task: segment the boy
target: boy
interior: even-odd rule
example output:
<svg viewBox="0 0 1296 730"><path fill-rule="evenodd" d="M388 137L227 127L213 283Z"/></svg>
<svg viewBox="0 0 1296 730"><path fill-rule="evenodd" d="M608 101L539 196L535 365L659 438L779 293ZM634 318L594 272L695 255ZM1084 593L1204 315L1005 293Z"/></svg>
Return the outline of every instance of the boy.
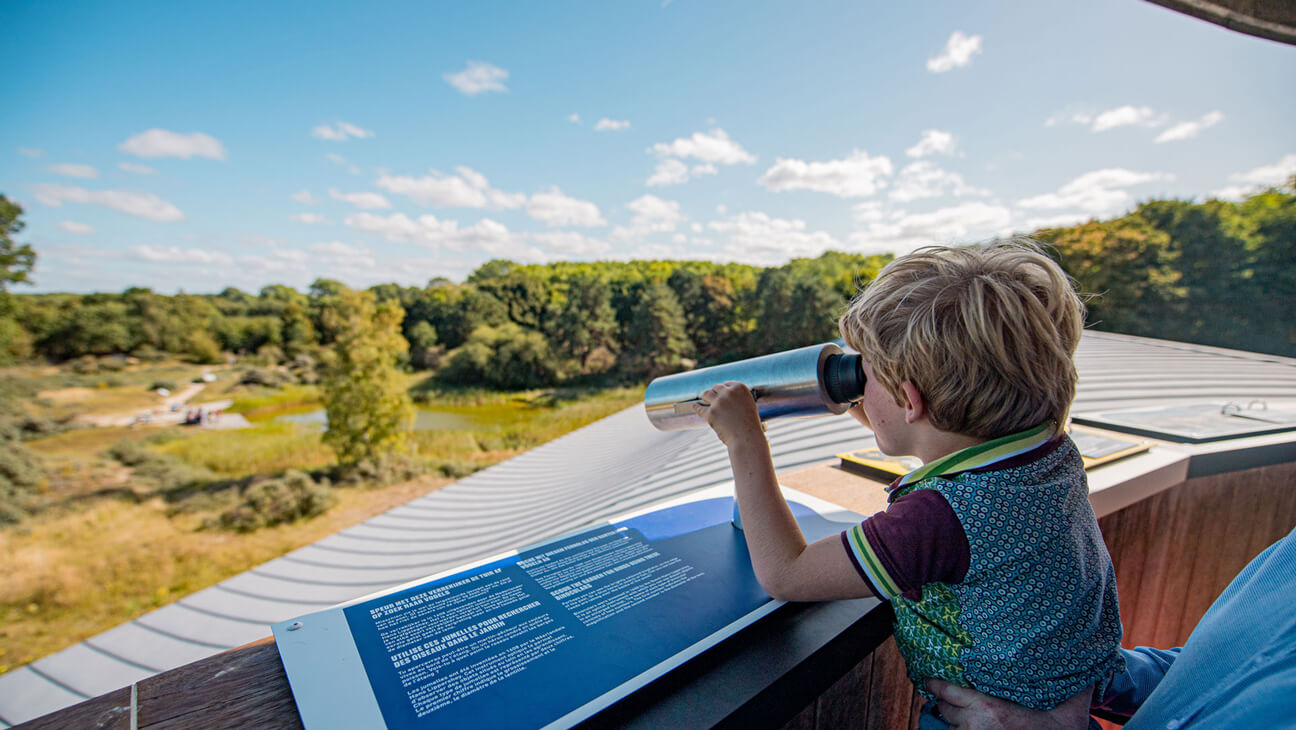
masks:
<svg viewBox="0 0 1296 730"><path fill-rule="evenodd" d="M1124 664L1118 651L1121 632L1113 568L1092 512L1081 457L1063 430L1077 377L1073 357L1082 330L1084 308L1063 271L1028 241L964 248L929 247L892 261L852 303L838 324L847 343L861 353L867 385L851 414L874 431L879 449L890 455L917 455L924 465L891 485L888 509L835 537L807 544L780 493L751 392L741 383L724 383L707 390L695 408L728 447L744 531L758 581L776 599L802 601L878 596L893 603L895 636L914 684L926 695L924 680L935 677L1041 710L1105 685ZM943 727L929 695L920 727Z"/></svg>

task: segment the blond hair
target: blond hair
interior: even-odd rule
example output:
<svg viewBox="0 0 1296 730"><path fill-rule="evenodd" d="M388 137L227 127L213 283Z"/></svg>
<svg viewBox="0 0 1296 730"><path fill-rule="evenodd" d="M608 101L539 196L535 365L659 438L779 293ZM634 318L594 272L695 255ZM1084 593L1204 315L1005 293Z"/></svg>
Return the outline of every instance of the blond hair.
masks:
<svg viewBox="0 0 1296 730"><path fill-rule="evenodd" d="M838 323L844 339L871 363L875 379L903 406L901 382L910 381L923 396L930 424L942 430L990 440L1053 420L1059 429L1064 425L1078 378L1073 358L1083 327L1084 305L1073 289L1070 278L1029 239L1018 238L974 247L925 247L893 261L883 268L874 282L855 297Z"/></svg>

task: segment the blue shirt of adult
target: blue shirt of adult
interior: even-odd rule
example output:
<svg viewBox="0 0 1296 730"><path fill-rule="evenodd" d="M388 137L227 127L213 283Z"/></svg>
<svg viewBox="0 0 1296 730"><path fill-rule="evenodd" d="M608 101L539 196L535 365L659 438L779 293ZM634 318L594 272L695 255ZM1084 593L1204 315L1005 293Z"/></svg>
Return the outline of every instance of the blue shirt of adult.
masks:
<svg viewBox="0 0 1296 730"><path fill-rule="evenodd" d="M1275 728L1296 726L1296 529L1268 548L1243 569L1202 618L1183 647L1166 650L1143 647L1122 651L1126 660L1126 672L1118 675L1093 714L1110 719L1131 717L1125 730L1176 730L1180 728Z"/></svg>

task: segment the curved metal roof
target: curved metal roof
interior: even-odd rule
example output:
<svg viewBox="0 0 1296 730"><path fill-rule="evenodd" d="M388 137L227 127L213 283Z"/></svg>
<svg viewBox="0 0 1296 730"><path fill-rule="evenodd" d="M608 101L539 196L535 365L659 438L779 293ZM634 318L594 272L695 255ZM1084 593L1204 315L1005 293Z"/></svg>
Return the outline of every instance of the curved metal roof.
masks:
<svg viewBox="0 0 1296 730"><path fill-rule="evenodd" d="M657 432L637 405L429 494L109 630L48 657L0 676L0 727L24 721L129 684L150 675L269 635L268 625L559 534L731 478L725 449L709 430ZM1074 412L1195 402L1262 399L1296 402L1296 359L1087 331L1076 356L1081 376ZM833 460L834 454L860 447L871 435L848 417L771 421L768 434L778 472Z"/></svg>

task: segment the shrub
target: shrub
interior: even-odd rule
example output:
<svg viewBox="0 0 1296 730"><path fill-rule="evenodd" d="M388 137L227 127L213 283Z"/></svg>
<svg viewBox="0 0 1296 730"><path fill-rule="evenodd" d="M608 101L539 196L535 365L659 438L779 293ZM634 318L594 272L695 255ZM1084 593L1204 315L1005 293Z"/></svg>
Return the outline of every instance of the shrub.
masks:
<svg viewBox="0 0 1296 730"><path fill-rule="evenodd" d="M131 352L131 356L143 362L161 362L168 359L168 354L155 348L149 344L142 344Z"/></svg>
<svg viewBox="0 0 1296 730"><path fill-rule="evenodd" d="M218 523L220 527L241 532L250 532L260 528L294 521L322 514L336 503L337 498L327 480L316 482L306 473L290 469L282 477L253 484L246 489L239 504L221 514Z"/></svg>
<svg viewBox="0 0 1296 730"><path fill-rule="evenodd" d="M285 360L285 355L282 348L272 343L267 343L258 348L253 358L251 358L252 362L264 366L274 366Z"/></svg>
<svg viewBox="0 0 1296 730"><path fill-rule="evenodd" d="M334 473L339 484L348 486L363 484L373 486L380 486L409 480L425 474L428 470L426 465L418 460L402 454L388 454L375 458L365 459L351 465L341 465L335 468Z"/></svg>
<svg viewBox="0 0 1296 730"><path fill-rule="evenodd" d="M43 480L43 472L39 461L31 452L17 442L9 440L0 440L0 524L13 524L22 520L29 511L29 503L38 491Z"/></svg>
<svg viewBox="0 0 1296 730"><path fill-rule="evenodd" d="M159 389L165 389L174 393L179 389L175 381L169 380L156 380L149 387L149 391L155 391Z"/></svg>
<svg viewBox="0 0 1296 730"><path fill-rule="evenodd" d="M144 482L160 492L174 492L198 486L214 479L214 473L204 468L191 466L172 456L155 452L150 449L142 442L129 439L123 439L109 449L109 454L124 465L132 468L134 478Z"/></svg>
<svg viewBox="0 0 1296 730"><path fill-rule="evenodd" d="M44 479L43 469L38 458L21 443L26 415L17 400L22 391L18 384L3 381L0 385L0 524L11 524L20 521L29 511L30 502L42 486Z"/></svg>
<svg viewBox="0 0 1296 730"><path fill-rule="evenodd" d="M214 364L222 362L223 358L219 344L212 336L203 331L195 331L190 333L185 344L185 351L193 361L205 364Z"/></svg>
<svg viewBox="0 0 1296 730"><path fill-rule="evenodd" d="M100 368L98 359L91 355L84 355L73 360L67 367L75 373L84 374L93 374L99 372Z"/></svg>
<svg viewBox="0 0 1296 730"><path fill-rule="evenodd" d="M245 372L240 380L238 385L253 386L280 387L291 383L293 379L290 375L277 370L258 368L251 368Z"/></svg>

